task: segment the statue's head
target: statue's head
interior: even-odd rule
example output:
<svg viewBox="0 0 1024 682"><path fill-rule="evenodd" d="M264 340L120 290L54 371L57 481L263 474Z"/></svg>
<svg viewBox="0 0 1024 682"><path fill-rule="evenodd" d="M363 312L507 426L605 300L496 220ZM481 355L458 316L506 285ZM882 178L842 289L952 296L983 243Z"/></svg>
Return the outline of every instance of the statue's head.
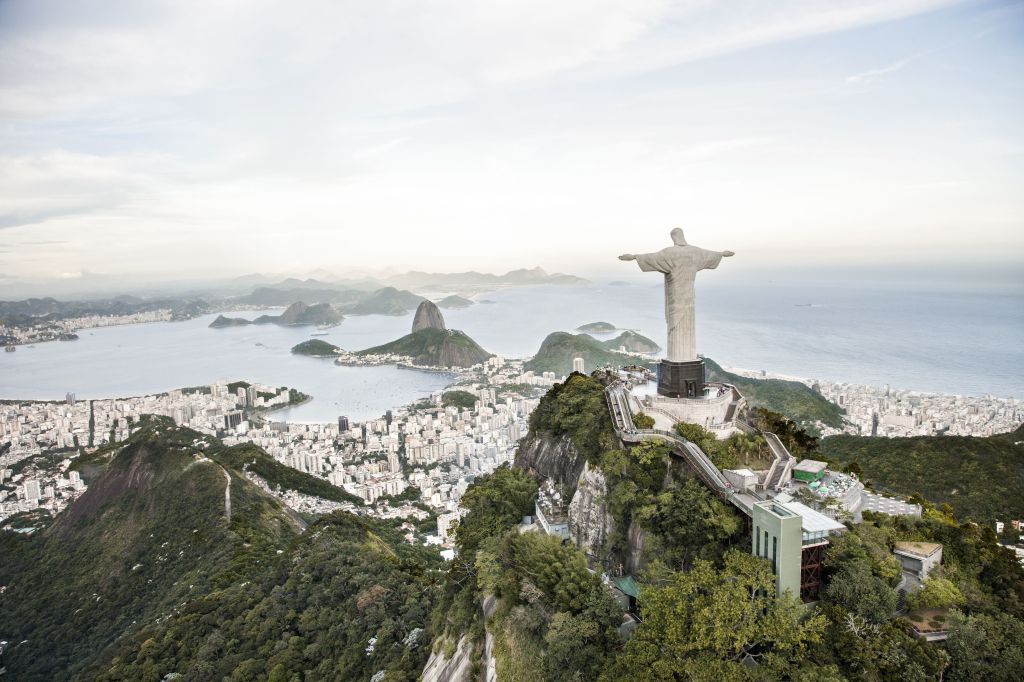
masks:
<svg viewBox="0 0 1024 682"><path fill-rule="evenodd" d="M671 231L671 236L672 240L676 246L686 246L687 242L685 239L683 230L680 228L676 228Z"/></svg>

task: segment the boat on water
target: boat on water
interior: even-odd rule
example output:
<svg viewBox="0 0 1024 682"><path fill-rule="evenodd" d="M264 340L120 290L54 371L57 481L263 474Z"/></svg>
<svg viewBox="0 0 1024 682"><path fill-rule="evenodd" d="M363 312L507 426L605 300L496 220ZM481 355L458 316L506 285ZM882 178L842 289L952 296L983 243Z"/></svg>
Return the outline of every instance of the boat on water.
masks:
<svg viewBox="0 0 1024 682"><path fill-rule="evenodd" d="M310 334L310 336L325 336L329 335L328 332L315 332Z"/></svg>

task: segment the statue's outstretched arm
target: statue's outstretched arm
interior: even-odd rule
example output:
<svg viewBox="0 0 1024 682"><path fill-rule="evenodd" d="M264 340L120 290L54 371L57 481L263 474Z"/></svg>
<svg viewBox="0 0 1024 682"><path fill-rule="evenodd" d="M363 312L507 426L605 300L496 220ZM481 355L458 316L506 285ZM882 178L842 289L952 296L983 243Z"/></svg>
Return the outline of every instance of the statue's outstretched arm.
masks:
<svg viewBox="0 0 1024 682"><path fill-rule="evenodd" d="M723 251L721 255L724 257L730 257L735 255L734 251L730 251L726 250L728 251Z"/></svg>
<svg viewBox="0 0 1024 682"><path fill-rule="evenodd" d="M636 260L636 256L633 254L625 254L618 256L619 260L628 261Z"/></svg>

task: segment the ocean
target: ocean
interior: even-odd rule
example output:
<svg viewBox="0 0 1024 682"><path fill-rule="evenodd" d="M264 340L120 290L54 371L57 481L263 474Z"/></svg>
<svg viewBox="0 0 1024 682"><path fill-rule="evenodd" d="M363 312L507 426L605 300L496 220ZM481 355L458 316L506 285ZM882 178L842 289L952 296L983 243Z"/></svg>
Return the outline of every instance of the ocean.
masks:
<svg viewBox="0 0 1024 682"><path fill-rule="evenodd" d="M697 334L699 351L722 365L796 376L943 393L1024 397L1024 300L1018 292L958 292L817 284L705 282L697 278ZM0 399L60 399L69 391L82 398L140 395L225 379L243 379L293 387L314 396L313 401L278 415L294 421L328 421L344 414L355 420L373 417L444 387L447 377L387 367L359 368L335 366L331 361L291 355L289 348L317 331L311 328L284 328L273 325L209 329L212 314L188 321L129 325L82 331L78 341L45 343L0 354ZM650 283L605 282L579 286L543 286L510 288L479 295L477 304L463 310L443 310L448 326L463 330L489 351L514 358L534 354L547 334L598 320L635 330L665 345L662 285L653 276ZM386 342L409 332L412 315L351 317L319 338L347 349L359 349ZM261 313L248 311L237 315L252 318Z"/></svg>

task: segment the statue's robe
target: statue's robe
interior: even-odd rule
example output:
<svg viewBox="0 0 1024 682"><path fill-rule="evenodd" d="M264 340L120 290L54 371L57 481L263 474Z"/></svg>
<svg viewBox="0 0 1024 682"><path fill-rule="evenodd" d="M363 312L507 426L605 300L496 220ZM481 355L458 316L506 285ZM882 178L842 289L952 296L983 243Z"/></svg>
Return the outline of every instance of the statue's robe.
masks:
<svg viewBox="0 0 1024 682"><path fill-rule="evenodd" d="M665 274L665 313L668 330L667 349L667 360L676 362L697 360L696 345L694 304L695 294L694 286L696 273L701 270L717 268L723 256L722 252L712 251L689 245L668 247L654 253L637 255L636 259L643 272L656 271Z"/></svg>

